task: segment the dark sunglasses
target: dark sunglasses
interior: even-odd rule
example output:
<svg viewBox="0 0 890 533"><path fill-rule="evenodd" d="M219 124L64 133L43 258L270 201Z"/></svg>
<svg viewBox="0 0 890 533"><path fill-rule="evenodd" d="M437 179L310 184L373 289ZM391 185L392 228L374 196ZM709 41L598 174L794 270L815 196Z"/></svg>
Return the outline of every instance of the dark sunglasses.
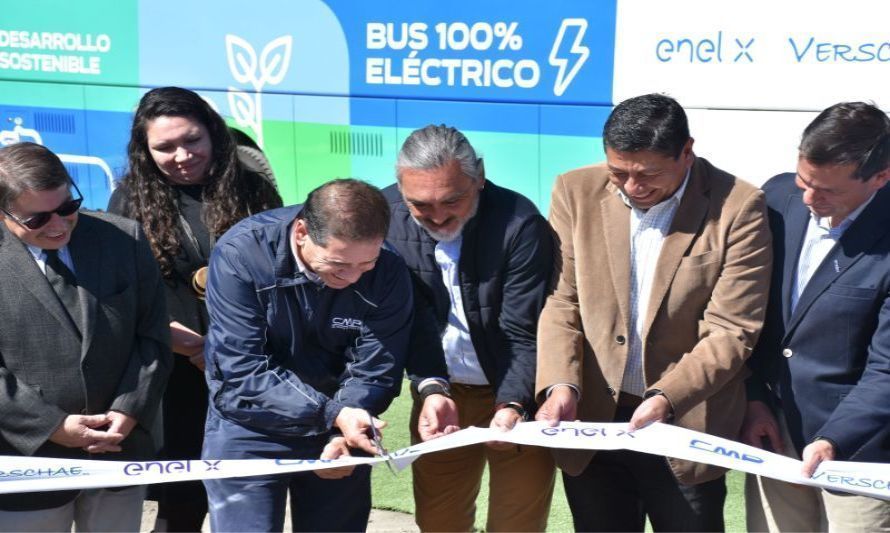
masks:
<svg viewBox="0 0 890 533"><path fill-rule="evenodd" d="M33 215L25 219L21 219L5 209L0 209L3 213L11 218L20 225L30 230L36 230L46 225L51 219L53 214L57 214L61 217L69 216L77 212L83 202L83 198L79 189L75 183L72 181L70 182L77 194L78 198L65 201L53 211L41 212Z"/></svg>

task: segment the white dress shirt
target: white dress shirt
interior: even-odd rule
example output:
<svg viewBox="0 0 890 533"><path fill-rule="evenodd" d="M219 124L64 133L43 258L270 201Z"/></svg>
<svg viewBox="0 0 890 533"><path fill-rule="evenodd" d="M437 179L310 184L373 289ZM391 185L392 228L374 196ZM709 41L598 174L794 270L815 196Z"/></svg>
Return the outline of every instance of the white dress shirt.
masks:
<svg viewBox="0 0 890 533"><path fill-rule="evenodd" d="M449 294L450 306L447 325L442 336L442 344L451 382L470 385L489 385L488 381L481 367L470 335L468 323L463 306L458 269L462 239L462 235L451 241L439 241L435 248L435 259L441 271L443 282Z"/></svg>
<svg viewBox="0 0 890 533"><path fill-rule="evenodd" d="M634 207L630 200L623 192L619 191L620 198L630 207L630 325L628 337L628 357L624 372L621 390L627 393L642 397L646 388L643 372L643 354L642 339L644 335L642 329L649 303L652 283L658 260L664 241L686 189L689 177L688 171L679 189L669 198L646 210Z"/></svg>

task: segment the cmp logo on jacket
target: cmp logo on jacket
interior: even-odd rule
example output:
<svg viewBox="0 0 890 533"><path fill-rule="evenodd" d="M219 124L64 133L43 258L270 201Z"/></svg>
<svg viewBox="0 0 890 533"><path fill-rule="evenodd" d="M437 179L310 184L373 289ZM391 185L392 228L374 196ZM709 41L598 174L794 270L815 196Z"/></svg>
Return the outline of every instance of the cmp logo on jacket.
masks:
<svg viewBox="0 0 890 533"><path fill-rule="evenodd" d="M361 330L363 326L363 322L360 320L355 318L351 318L333 317L331 321L331 326L333 329L354 330Z"/></svg>

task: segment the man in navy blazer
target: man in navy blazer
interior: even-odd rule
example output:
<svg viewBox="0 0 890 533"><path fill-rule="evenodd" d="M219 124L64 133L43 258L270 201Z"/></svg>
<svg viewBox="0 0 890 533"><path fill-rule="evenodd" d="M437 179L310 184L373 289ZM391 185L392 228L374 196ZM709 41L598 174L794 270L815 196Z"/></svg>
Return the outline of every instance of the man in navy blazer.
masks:
<svg viewBox="0 0 890 533"><path fill-rule="evenodd" d="M803 131L796 174L780 174L764 184L774 245L774 272L766 322L759 342L748 363L754 373L748 383L748 407L741 437L748 443L803 459L803 475L812 476L823 460L844 460L890 463L890 230L890 188L884 186L890 178L890 119L875 106L859 102L835 104L824 111ZM890 502L859 496L816 490L749 475L746 491L749 531L809 531L826 529L879 530L890 527Z"/></svg>

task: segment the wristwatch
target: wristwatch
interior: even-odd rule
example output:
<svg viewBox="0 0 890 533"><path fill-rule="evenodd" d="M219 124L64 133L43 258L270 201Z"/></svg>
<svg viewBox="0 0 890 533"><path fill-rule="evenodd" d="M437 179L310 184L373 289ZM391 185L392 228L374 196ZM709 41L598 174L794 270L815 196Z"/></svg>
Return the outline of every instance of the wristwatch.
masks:
<svg viewBox="0 0 890 533"><path fill-rule="evenodd" d="M430 396L436 394L442 395L448 398L452 398L449 386L448 386L447 382L436 380L432 380L422 385L424 386L418 390L418 394L421 401L425 401Z"/></svg>
<svg viewBox="0 0 890 533"><path fill-rule="evenodd" d="M667 416L666 421L671 422L675 419L673 405L669 398L665 395L663 391L659 389L650 389L644 393L644 400L651 398L655 396L663 396L668 402L670 406L670 410Z"/></svg>
<svg viewBox="0 0 890 533"><path fill-rule="evenodd" d="M510 408L516 411L520 416L523 421L529 420L529 414L527 410L520 403L516 402L508 402L504 404L499 408Z"/></svg>

